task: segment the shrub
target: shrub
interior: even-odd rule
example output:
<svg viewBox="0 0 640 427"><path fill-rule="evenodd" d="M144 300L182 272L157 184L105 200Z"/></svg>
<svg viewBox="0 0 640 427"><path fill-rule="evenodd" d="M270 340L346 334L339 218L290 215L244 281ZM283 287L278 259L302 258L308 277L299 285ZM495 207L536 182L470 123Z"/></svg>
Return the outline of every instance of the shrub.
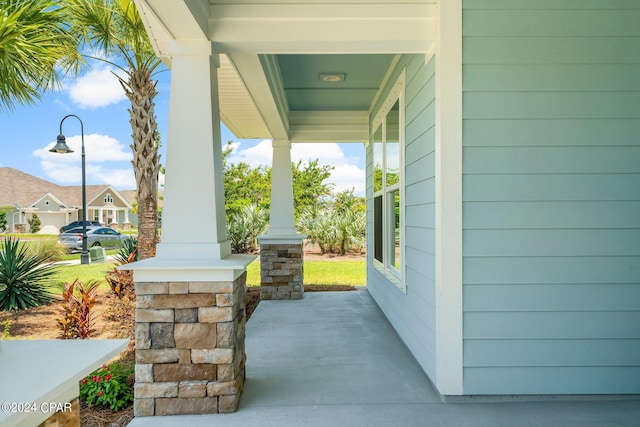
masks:
<svg viewBox="0 0 640 427"><path fill-rule="evenodd" d="M0 210L0 233L3 233L7 231L7 221L6 217L7 211L5 210Z"/></svg>
<svg viewBox="0 0 640 427"><path fill-rule="evenodd" d="M16 239L9 237L0 247L0 311L15 311L48 304L54 299L47 288L57 267L45 263L49 260L45 256L38 254L30 254L27 248Z"/></svg>
<svg viewBox="0 0 640 427"><path fill-rule="evenodd" d="M129 270L119 270L115 267L108 273L105 278L110 287L109 302L104 314L106 319L119 323L121 327L120 331L126 331L129 338L133 338L133 332L135 328L135 311L136 305L135 286L133 278L133 272ZM137 249L138 241L132 237L123 241L123 247L119 249L115 258L118 265L121 265L137 261Z"/></svg>
<svg viewBox="0 0 640 427"><path fill-rule="evenodd" d="M60 338L65 339L84 339L89 338L94 331L93 326L92 310L95 304L98 288L101 282L94 280L84 283L77 279L72 283L66 283L62 295L65 302L63 309L64 317L58 321L58 325L61 330Z"/></svg>
<svg viewBox="0 0 640 427"><path fill-rule="evenodd" d="M30 219L28 221L30 228L30 233L37 233L41 228L41 221L35 212Z"/></svg>
<svg viewBox="0 0 640 427"><path fill-rule="evenodd" d="M88 406L105 406L115 412L130 406L133 402L134 364L129 362L115 362L107 366L106 364L80 381L80 398Z"/></svg>
<svg viewBox="0 0 640 427"><path fill-rule="evenodd" d="M2 332L0 336L0 340L6 340L10 338L10 331L12 324L12 320L6 320L2 322L0 322L0 326L2 326Z"/></svg>
<svg viewBox="0 0 640 427"><path fill-rule="evenodd" d="M303 210L297 224L298 228L307 235L308 242L318 244L322 253L337 253L343 255L347 252L361 250L365 243L366 216L363 199L353 195L353 190L339 193L329 207L323 208L314 205Z"/></svg>
<svg viewBox="0 0 640 427"><path fill-rule="evenodd" d="M54 239L40 239L30 242L29 241L28 249L29 253L33 255L38 255L46 258L50 262L60 261L65 254L67 250Z"/></svg>
<svg viewBox="0 0 640 427"><path fill-rule="evenodd" d="M119 270L115 267L104 277L111 288L111 295L116 297L117 299L121 299L127 296L135 300L135 289L133 277L133 272L130 270ZM120 248L115 256L117 266L131 263L137 261L138 247L138 241L133 238L128 238L123 242L123 246Z"/></svg>
<svg viewBox="0 0 640 427"><path fill-rule="evenodd" d="M268 215L265 210L255 205L249 205L243 207L240 211L230 215L227 222L227 235L234 253L245 253L255 251L257 245L256 243L257 237L266 232L268 225Z"/></svg>

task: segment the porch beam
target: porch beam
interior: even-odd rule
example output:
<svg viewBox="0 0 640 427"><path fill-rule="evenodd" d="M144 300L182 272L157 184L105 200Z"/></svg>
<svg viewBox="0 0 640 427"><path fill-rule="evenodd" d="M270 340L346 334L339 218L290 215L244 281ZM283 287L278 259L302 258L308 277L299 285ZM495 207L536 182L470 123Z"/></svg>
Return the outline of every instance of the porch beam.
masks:
<svg viewBox="0 0 640 427"><path fill-rule="evenodd" d="M289 132L291 139L300 142L366 142L369 138L369 111L291 111L289 114L290 132Z"/></svg>
<svg viewBox="0 0 640 427"><path fill-rule="evenodd" d="M435 23L436 5L423 3L365 4L296 4L295 8L288 4L238 4L212 5L209 14L209 37L225 51L241 50L264 53L413 53L426 51L425 41L435 42Z"/></svg>

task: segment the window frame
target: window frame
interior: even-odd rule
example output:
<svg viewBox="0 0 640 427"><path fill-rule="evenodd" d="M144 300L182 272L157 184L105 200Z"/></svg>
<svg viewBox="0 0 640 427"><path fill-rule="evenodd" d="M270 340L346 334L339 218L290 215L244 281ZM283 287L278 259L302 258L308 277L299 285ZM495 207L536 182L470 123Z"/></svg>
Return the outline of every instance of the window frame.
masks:
<svg viewBox="0 0 640 427"><path fill-rule="evenodd" d="M372 197L373 211L373 241L374 253L372 257L374 267L383 274L396 286L402 291L406 293L405 276L406 255L404 245L405 240L404 231L405 219L404 169L405 125L405 71L403 70L376 114L371 124L370 133L370 139L372 143L373 169ZM392 142L398 145L398 182L387 185L388 160L387 147L387 142ZM388 123L387 118L397 102L398 106L398 136L392 141L387 141L388 131ZM375 160L376 143L381 143L382 151L382 185L381 189L376 190L375 176L376 158ZM399 192L399 255L398 267L390 262L396 258L395 197L395 192ZM380 239L382 246L382 262L377 258ZM381 141L375 140L377 132L381 129ZM378 210L382 212L381 218L377 215Z"/></svg>

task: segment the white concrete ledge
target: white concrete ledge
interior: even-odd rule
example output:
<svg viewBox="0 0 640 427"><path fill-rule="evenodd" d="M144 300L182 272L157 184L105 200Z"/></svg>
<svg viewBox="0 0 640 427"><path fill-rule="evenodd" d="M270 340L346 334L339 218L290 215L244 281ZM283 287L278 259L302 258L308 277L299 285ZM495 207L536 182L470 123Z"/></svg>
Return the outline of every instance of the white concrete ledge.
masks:
<svg viewBox="0 0 640 427"><path fill-rule="evenodd" d="M127 347L129 340L0 340L0 423L3 427L22 426L37 426L55 413L54 409L49 410L49 403L68 403L79 395L79 381L87 375L111 359Z"/></svg>
<svg viewBox="0 0 640 427"><path fill-rule="evenodd" d="M234 254L221 259L176 259L152 258L119 266L118 270L133 270L136 282L157 282L180 281L233 281L243 273L248 265L256 259L256 255L246 255Z"/></svg>
<svg viewBox="0 0 640 427"><path fill-rule="evenodd" d="M301 244L308 235L302 234L285 234L281 235L275 234L259 236L258 239L260 244Z"/></svg>

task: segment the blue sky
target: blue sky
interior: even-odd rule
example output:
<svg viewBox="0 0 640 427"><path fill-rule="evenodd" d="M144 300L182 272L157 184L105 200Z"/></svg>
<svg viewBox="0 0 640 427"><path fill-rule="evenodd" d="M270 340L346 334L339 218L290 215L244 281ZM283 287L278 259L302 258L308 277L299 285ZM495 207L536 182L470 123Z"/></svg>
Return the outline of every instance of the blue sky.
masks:
<svg viewBox="0 0 640 427"><path fill-rule="evenodd" d="M61 119L68 114L75 114L82 119L84 130L88 184L112 184L118 189L135 189L131 160L130 137L131 133L128 110L130 104L116 78L106 65L97 64L74 80L65 80L62 90L44 95L42 101L30 106L19 106L13 111L0 110L0 128L2 135L0 146L0 167L11 167L62 185L76 185L81 183L80 140L80 122L72 117L65 120L62 130L70 146L77 153L62 155L47 152L55 143ZM364 195L365 171L364 148L362 144L293 144L292 161L320 158L321 164L329 164L335 167L330 180L337 190L355 188L357 194ZM222 124L222 142L234 141L235 152L230 161L246 161L255 166L261 164L271 165L271 143L267 140L239 140ZM167 135L170 71L159 73L158 94L156 98L156 114L161 135ZM161 153L164 160L164 148ZM165 148L168 141L163 141Z"/></svg>

